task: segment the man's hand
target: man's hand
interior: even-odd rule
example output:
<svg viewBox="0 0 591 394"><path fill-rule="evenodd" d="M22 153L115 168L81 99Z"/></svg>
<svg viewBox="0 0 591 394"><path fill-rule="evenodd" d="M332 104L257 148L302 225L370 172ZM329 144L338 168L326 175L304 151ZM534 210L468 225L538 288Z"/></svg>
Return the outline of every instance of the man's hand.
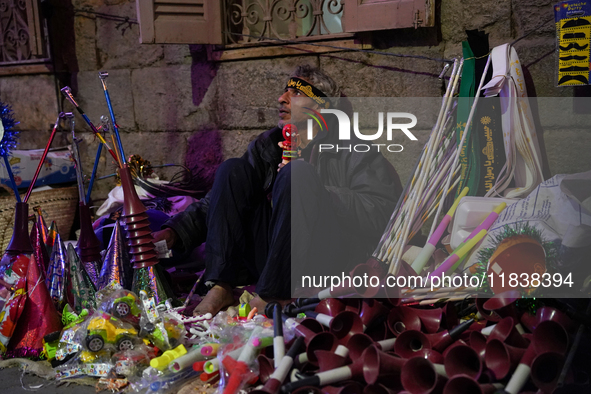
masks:
<svg viewBox="0 0 591 394"><path fill-rule="evenodd" d="M277 171L278 173L286 164L282 162L283 163L279 163Z"/></svg>
<svg viewBox="0 0 591 394"><path fill-rule="evenodd" d="M154 242L157 242L161 240L165 240L168 248L171 249L177 241L178 237L175 231L170 228L165 228L165 229L158 231L154 232L152 235L154 239Z"/></svg>

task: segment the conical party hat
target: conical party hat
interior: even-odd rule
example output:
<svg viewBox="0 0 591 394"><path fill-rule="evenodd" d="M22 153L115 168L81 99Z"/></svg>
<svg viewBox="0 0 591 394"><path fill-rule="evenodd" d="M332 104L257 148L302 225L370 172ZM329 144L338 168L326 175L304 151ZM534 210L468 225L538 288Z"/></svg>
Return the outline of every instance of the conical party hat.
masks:
<svg viewBox="0 0 591 394"><path fill-rule="evenodd" d="M51 255L53 247L58 231L57 224L53 220L48 230L46 242L45 242L48 254Z"/></svg>
<svg viewBox="0 0 591 394"><path fill-rule="evenodd" d="M124 249L125 245L123 241L122 231L118 221L115 222L113 230L100 274L97 289L102 289L110 283L114 281L125 288L129 281L126 277L124 268L126 253Z"/></svg>
<svg viewBox="0 0 591 394"><path fill-rule="evenodd" d="M32 208L37 214L36 226L39 232L40 232L40 236L44 244L48 243L47 242L48 235L49 231L43 216L42 211L40 206L36 206Z"/></svg>
<svg viewBox="0 0 591 394"><path fill-rule="evenodd" d="M59 234L57 234L55 240L45 281L50 297L54 304L57 310L61 310L67 301L66 294L67 287L66 284L66 274L65 270L67 262L67 257L65 247Z"/></svg>
<svg viewBox="0 0 591 394"><path fill-rule="evenodd" d="M30 236L33 249L33 253L44 279L49 266L49 255L47 251L43 236L43 229L40 229L40 224L39 220L37 220L31 231L31 235Z"/></svg>
<svg viewBox="0 0 591 394"><path fill-rule="evenodd" d="M54 332L61 331L62 327L61 321L56 309L50 298L49 292L42 279L36 262L34 256L31 257L26 276L27 284L27 299L22 313L19 319L12 337L9 343L7 357L17 357L38 358L41 354L43 347L42 341L44 336Z"/></svg>
<svg viewBox="0 0 591 394"><path fill-rule="evenodd" d="M96 290L91 280L85 270L75 249L72 244L69 244L67 248L68 264L68 284L70 284L74 298L74 305L72 307L78 314L85 308L92 311L96 310Z"/></svg>
<svg viewBox="0 0 591 394"><path fill-rule="evenodd" d="M138 295L141 290L147 291L148 297L153 297L157 305L164 302L169 298L173 297L172 292L168 292L164 283L158 271L157 266L153 265L140 268L134 270L133 284L131 290Z"/></svg>
<svg viewBox="0 0 591 394"><path fill-rule="evenodd" d="M17 323L25 304L26 298L26 275L28 268L30 258L23 254L16 256L11 268L5 272L5 282L13 289L12 293L5 298L0 296L2 300L0 307L0 351L2 354L6 352L6 348L12 336Z"/></svg>

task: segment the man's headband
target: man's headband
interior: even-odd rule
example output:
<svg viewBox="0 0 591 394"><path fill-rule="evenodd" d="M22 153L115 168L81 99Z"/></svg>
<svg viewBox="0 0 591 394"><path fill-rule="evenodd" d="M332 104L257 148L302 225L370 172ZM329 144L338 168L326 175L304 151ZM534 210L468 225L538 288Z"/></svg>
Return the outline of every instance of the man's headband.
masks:
<svg viewBox="0 0 591 394"><path fill-rule="evenodd" d="M295 77L291 77L287 83L286 88L294 88L299 90L308 97L312 99L320 106L326 108L330 108L330 102L327 97L323 92L306 81L302 79Z"/></svg>

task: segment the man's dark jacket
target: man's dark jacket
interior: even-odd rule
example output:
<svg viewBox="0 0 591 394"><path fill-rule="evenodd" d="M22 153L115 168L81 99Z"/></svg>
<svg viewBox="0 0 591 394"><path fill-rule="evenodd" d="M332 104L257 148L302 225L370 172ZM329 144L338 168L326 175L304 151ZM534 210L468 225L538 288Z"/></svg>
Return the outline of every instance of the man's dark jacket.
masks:
<svg viewBox="0 0 591 394"><path fill-rule="evenodd" d="M402 190L398 175L390 163L373 147L372 151L363 153L341 149L356 142L338 141L336 133L329 133L322 129L308 147L316 151L311 154L311 163L315 165L318 175L333 199L336 212L349 233L357 235L366 248L375 248L395 207ZM264 185L266 193L270 193L277 175L277 168L282 159L282 150L277 144L283 140L282 131L278 126L261 134L249 144L247 152L241 157L249 162ZM202 199L190 205L186 210L167 221L163 227L170 227L176 232L182 245L176 244L175 248L188 251L205 242L207 234L206 217L209 206L209 194ZM319 144L329 144L340 147L338 152L334 149L326 151L327 145L323 145L322 152L318 152Z"/></svg>

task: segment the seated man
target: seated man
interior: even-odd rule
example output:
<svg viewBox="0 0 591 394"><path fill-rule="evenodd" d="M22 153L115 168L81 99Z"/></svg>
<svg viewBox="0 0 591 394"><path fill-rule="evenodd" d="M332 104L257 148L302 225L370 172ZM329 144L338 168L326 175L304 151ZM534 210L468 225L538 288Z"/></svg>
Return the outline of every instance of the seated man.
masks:
<svg viewBox="0 0 591 394"><path fill-rule="evenodd" d="M250 303L261 310L269 301L289 302L296 287L301 287L301 274L332 274L341 276L357 264L363 263L376 246L393 211L402 188L398 177L390 163L378 152L357 152L344 149L327 151L318 149L320 144L343 144L351 141L339 141L335 115L325 114L329 127L320 128L315 121L311 142L307 137L308 113L329 107L335 108L340 94L337 84L321 71L309 66L301 66L296 69L279 99L279 119L278 126L258 136L241 158L228 159L218 168L212 190L201 200L166 222L161 231L154 233L155 240L165 239L169 247L187 251L206 241L206 270L204 278L210 290L195 310L195 314L215 313L233 304L232 287L237 285L239 271L245 268L257 282L257 297ZM282 161L283 134L281 129L287 124L295 124L300 131L301 142L298 148L298 158L284 165Z"/></svg>

